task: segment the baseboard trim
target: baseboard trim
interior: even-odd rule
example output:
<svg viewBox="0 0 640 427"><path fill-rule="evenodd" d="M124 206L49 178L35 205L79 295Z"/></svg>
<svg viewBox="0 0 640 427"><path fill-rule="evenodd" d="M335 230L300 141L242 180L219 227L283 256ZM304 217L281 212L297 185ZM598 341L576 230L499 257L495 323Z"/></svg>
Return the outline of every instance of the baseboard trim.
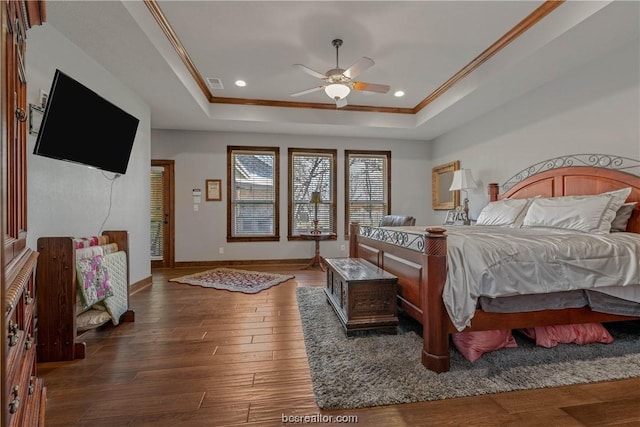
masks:
<svg viewBox="0 0 640 427"><path fill-rule="evenodd" d="M175 263L175 268L206 267L222 267L245 266L255 266L264 265L268 266L277 265L304 265L308 263L309 259L277 259L273 260L235 260L213 261L184 261Z"/></svg>
<svg viewBox="0 0 640 427"><path fill-rule="evenodd" d="M152 276L149 276L145 278L130 285L130 295L134 294L151 285L152 285L152 280L153 280Z"/></svg>

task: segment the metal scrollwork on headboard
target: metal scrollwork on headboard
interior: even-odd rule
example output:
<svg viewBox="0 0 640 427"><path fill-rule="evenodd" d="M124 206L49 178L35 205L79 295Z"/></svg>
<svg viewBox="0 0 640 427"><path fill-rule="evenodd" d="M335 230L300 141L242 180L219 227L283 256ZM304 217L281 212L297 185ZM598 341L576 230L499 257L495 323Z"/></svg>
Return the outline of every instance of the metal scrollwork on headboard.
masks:
<svg viewBox="0 0 640 427"><path fill-rule="evenodd" d="M543 161L527 167L510 178L501 186L501 191L506 192L515 185L534 175L545 171L567 167L578 166L587 166L624 171L635 175L640 176L640 160L633 159L621 156L602 154L575 154L565 156L557 157Z"/></svg>

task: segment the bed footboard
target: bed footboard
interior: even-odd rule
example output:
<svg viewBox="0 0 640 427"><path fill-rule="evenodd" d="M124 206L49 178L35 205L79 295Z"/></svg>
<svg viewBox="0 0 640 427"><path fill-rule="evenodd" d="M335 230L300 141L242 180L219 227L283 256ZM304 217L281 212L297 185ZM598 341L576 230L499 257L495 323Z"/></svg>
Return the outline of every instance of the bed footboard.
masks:
<svg viewBox="0 0 640 427"><path fill-rule="evenodd" d="M422 363L427 369L437 372L447 371L450 365L449 346L449 334L451 330L451 323L442 299L442 294L446 280L447 248L445 229L440 227L429 227L425 229L424 240L419 246L421 251L400 246L378 240L373 236L367 237L360 234L359 223L350 223L350 257L364 259L393 274L398 277L398 293L399 305L412 317L423 325L423 338Z"/></svg>

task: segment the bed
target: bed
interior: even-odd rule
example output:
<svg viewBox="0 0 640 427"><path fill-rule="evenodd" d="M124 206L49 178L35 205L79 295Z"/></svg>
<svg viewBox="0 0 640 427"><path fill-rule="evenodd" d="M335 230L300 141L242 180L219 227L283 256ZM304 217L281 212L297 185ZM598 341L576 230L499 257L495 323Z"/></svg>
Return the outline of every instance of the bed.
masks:
<svg viewBox="0 0 640 427"><path fill-rule="evenodd" d="M487 331L491 330L529 328L539 326L640 320L640 314L613 314L594 310L590 307L542 309L496 313L473 307L472 319L461 329L459 321L453 321L443 299L448 275L448 266L463 271L465 267L458 264L448 264L454 257L448 254L448 235L462 232L464 227L447 230L441 227L423 227L423 232L416 234L410 230L367 227L351 223L349 256L364 259L393 274L398 277L398 302L401 309L423 325L423 336L422 363L427 369L437 372L448 371L450 366L449 346L451 334L461 331ZM621 170L589 166L569 166L540 172L520 181L500 195L498 184L489 184L490 201L542 198L577 195L594 195L631 187L630 193L626 199L627 203L640 201L640 177ZM640 228L640 202L633 207L625 232L616 233L637 245ZM633 280L637 279L638 258L640 253L632 248L626 259L634 269L629 273ZM617 286L611 286L609 294L616 295ZM465 226L475 231L474 226Z"/></svg>

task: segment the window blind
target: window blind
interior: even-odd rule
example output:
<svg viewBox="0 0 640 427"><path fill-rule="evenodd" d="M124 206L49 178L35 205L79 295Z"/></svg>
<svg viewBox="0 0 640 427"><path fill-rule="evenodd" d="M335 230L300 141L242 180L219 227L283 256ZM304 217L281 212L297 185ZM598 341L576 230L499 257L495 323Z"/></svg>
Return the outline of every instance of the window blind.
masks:
<svg viewBox="0 0 640 427"><path fill-rule="evenodd" d="M152 259L162 259L163 255L164 241L164 219L163 186L163 168L152 168L150 175L150 217L151 225L150 230L151 234L150 239L151 244L150 253Z"/></svg>
<svg viewBox="0 0 640 427"><path fill-rule="evenodd" d="M347 209L346 230L350 222L357 221L362 225L377 226L383 216L389 213L389 184L388 177L390 153L378 154L372 154L356 152L347 152L346 157L348 181L346 191L347 199L346 203Z"/></svg>
<svg viewBox="0 0 640 427"><path fill-rule="evenodd" d="M276 231L276 187L274 179L275 175L275 153L262 151L258 152L237 150L232 152L231 157L233 169L231 187L231 206L232 237L269 236L274 236Z"/></svg>
<svg viewBox="0 0 640 427"><path fill-rule="evenodd" d="M318 226L322 231L335 232L334 203L334 180L335 156L329 153L293 152L290 159L290 166L292 170L291 183L291 210L290 214L291 222L291 234L296 235L313 229L313 222L317 214ZM316 204L311 202L312 192L319 192L321 201Z"/></svg>

